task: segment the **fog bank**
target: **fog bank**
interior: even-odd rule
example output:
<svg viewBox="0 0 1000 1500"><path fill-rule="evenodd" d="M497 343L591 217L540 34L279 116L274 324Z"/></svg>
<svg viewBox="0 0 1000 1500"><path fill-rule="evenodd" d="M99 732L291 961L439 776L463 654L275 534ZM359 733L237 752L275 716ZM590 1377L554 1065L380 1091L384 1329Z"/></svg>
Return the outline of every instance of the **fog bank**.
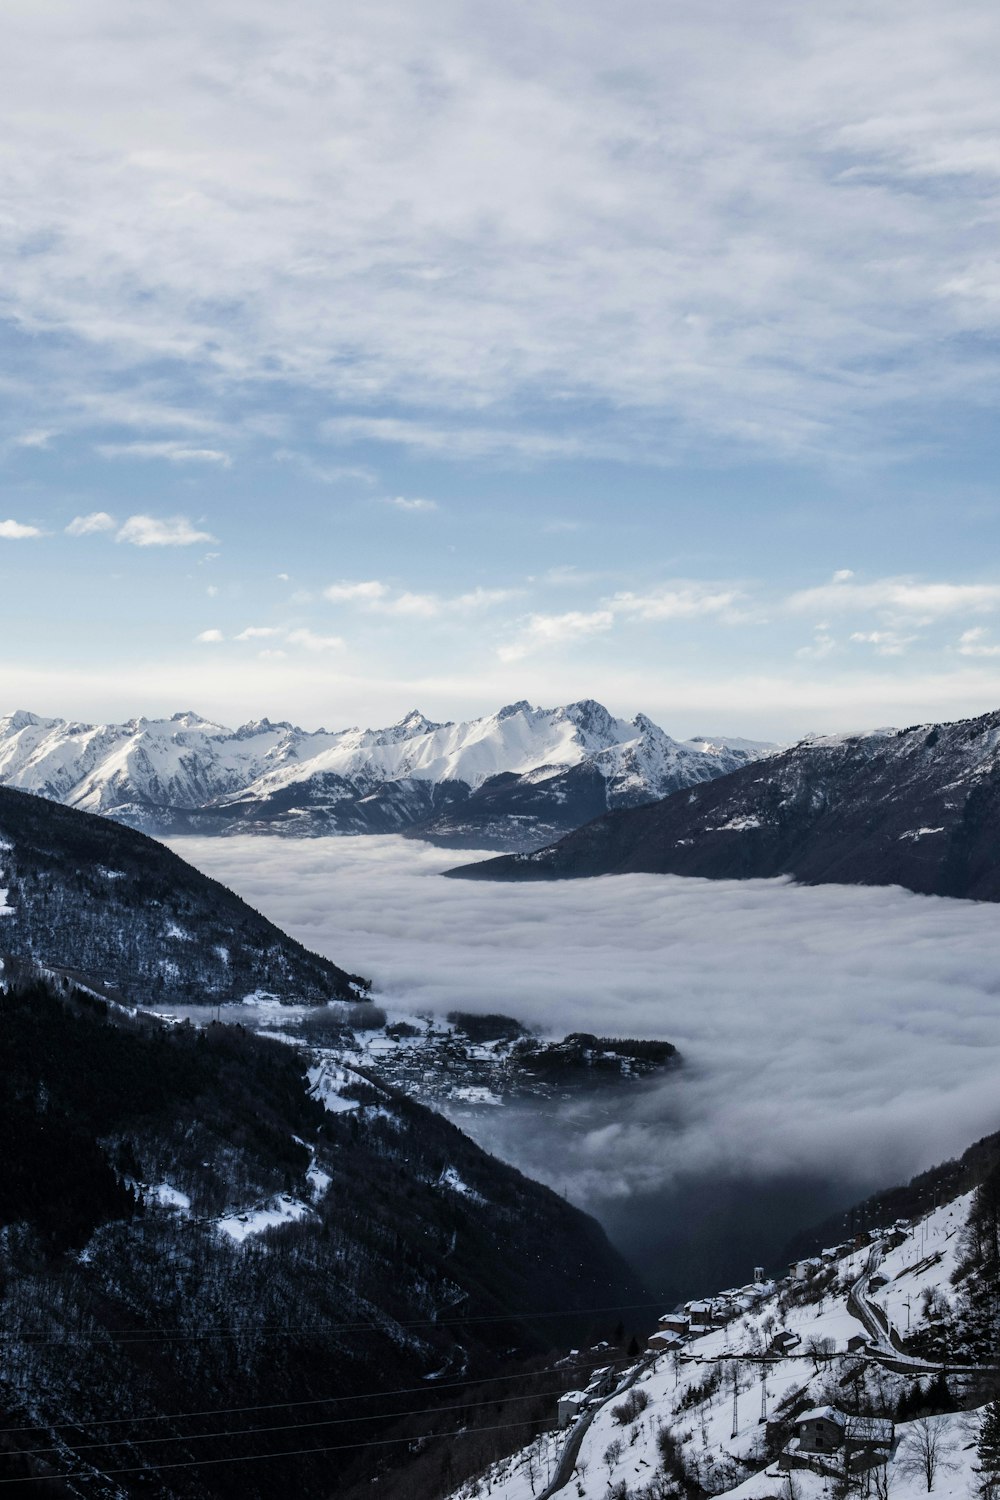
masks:
<svg viewBox="0 0 1000 1500"><path fill-rule="evenodd" d="M797 887L786 881L713 882L640 875L518 886L441 879L458 857L413 841L385 837L293 841L247 837L175 840L177 852L229 886L303 942L372 979L380 1002L423 1010L503 1010L550 1034L576 1030L665 1038L679 1046L686 1066L657 1085L617 1095L614 1111L586 1102L540 1132L516 1117L472 1125L476 1137L602 1216L620 1242L631 1216L635 1238L653 1243L656 1215L676 1213L691 1184L728 1183L738 1200L748 1179L769 1183L786 1202L790 1183L801 1182L812 1213L955 1153L1000 1124L1000 909L921 896L893 888ZM779 1236L799 1225L793 1209Z"/></svg>

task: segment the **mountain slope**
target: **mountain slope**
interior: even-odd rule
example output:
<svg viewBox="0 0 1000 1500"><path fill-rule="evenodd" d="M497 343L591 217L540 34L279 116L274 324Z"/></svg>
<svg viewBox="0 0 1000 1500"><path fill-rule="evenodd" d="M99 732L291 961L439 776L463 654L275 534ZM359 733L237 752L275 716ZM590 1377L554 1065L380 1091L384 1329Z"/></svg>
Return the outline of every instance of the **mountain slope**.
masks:
<svg viewBox="0 0 1000 1500"><path fill-rule="evenodd" d="M553 709L537 709L520 701L482 719L437 725L415 710L389 729L306 732L287 723L251 722L234 731L186 712L165 721L137 719L121 725L96 726L42 718L21 710L0 720L0 782L155 832L275 832L293 835L411 831L440 841L474 843L485 838L504 847L527 847L608 809L648 801L745 764L772 747L746 741L708 740L678 744L643 715L630 722L612 717L602 705L588 700Z"/></svg>
<svg viewBox="0 0 1000 1500"><path fill-rule="evenodd" d="M607 814L546 849L483 862L451 872L470 879L550 879L613 873L648 872L719 878L790 876L807 883L899 884L916 892L1000 901L1000 861L996 856L1000 832L1000 711L974 719L852 736L815 739L653 805Z"/></svg>
<svg viewBox="0 0 1000 1500"><path fill-rule="evenodd" d="M7 788L0 788L0 955L8 972L34 964L140 1004L214 1003L265 990L283 999L317 1003L332 999L358 999L368 984L288 937L224 886L200 873L161 844L131 828Z"/></svg>
<svg viewBox="0 0 1000 1500"><path fill-rule="evenodd" d="M482 1151L452 1125L413 1102L357 1079L332 1094L308 1081L309 1053L232 1027L168 1028L147 1017L130 1019L77 991L58 996L37 985L5 994L0 1041L5 1168L0 1190L0 1303L5 1353L0 1372L0 1478L79 1475L62 1494L262 1497L340 1494L347 1464L370 1474L376 1462L404 1463L414 1445L395 1436L396 1415L446 1409L438 1423L448 1429L465 1380L475 1384L616 1321L619 1307L647 1297L593 1220Z"/></svg>

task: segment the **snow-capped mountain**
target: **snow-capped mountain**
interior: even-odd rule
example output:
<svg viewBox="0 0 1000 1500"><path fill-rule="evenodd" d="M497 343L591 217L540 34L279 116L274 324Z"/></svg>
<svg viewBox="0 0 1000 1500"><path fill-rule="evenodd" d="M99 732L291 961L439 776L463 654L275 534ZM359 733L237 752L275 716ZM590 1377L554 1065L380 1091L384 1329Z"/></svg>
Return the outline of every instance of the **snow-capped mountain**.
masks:
<svg viewBox="0 0 1000 1500"><path fill-rule="evenodd" d="M759 742L722 738L677 742L641 713L632 721L615 718L601 704L587 700L552 709L538 709L523 701L471 722L438 724L414 710L390 728L311 732L263 719L232 730L187 711L167 720L135 719L119 725L87 725L19 711L0 720L0 783L156 832L266 831L294 834L411 832L442 841L520 848L536 845L614 807L638 805L735 769L776 748Z"/></svg>
<svg viewBox="0 0 1000 1500"><path fill-rule="evenodd" d="M1000 710L975 719L845 736L814 737L775 755L650 806L614 811L537 853L512 855L461 869L462 876L502 879L562 878L609 873L652 872L727 879L791 875L806 883L898 884L922 893L1000 901L1000 864L995 857L1000 830Z"/></svg>

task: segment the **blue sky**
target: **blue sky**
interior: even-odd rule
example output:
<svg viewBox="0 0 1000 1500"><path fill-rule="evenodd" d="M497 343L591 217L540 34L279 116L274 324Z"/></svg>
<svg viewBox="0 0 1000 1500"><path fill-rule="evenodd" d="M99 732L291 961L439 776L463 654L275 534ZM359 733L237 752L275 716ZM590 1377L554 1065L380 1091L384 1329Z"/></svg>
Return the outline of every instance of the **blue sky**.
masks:
<svg viewBox="0 0 1000 1500"><path fill-rule="evenodd" d="M1000 177L999 16L989 4L901 4L565 3L488 7L451 3L290 4L11 0L0 23L0 575L4 629L0 705L93 719L194 709L230 722L266 714L309 724L385 723L417 704L432 717L463 717L523 696L546 703L596 695L618 713L648 712L670 730L771 736L980 713L1000 702L1000 577L996 521Z"/></svg>

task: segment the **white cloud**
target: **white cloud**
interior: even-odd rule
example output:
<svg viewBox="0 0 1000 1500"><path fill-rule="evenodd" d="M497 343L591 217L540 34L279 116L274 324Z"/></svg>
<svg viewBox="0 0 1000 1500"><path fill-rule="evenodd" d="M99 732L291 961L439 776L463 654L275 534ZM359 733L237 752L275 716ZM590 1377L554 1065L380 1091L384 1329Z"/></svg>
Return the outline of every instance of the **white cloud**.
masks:
<svg viewBox="0 0 1000 1500"><path fill-rule="evenodd" d="M36 538L44 534L40 528L11 519L0 520L0 538L14 540Z"/></svg>
<svg viewBox="0 0 1000 1500"><path fill-rule="evenodd" d="M57 434L55 430L46 428L34 428L16 436L12 441L13 447L42 450L48 447L53 439Z"/></svg>
<svg viewBox="0 0 1000 1500"><path fill-rule="evenodd" d="M114 530L117 523L109 513L102 511L98 511L84 515L78 516L71 520L65 528L67 534L76 537Z"/></svg>
<svg viewBox="0 0 1000 1500"><path fill-rule="evenodd" d="M234 639L241 642L257 639L271 638L282 633L278 627L251 627L246 628L235 636Z"/></svg>
<svg viewBox="0 0 1000 1500"><path fill-rule="evenodd" d="M523 622L519 636L513 641L499 647L497 653L502 662L514 662L544 648L572 643L609 631L614 623L614 613L609 609L599 609L591 612L571 611L554 615L533 613Z"/></svg>
<svg viewBox="0 0 1000 1500"><path fill-rule="evenodd" d="M98 444L96 450L105 458L123 458L134 457L146 459L162 459L174 463L207 463L230 467L232 460L228 453L217 448L196 447L184 442L172 441L137 441L125 443Z"/></svg>
<svg viewBox="0 0 1000 1500"><path fill-rule="evenodd" d="M307 628L302 627L288 631L285 638L289 644L301 646L307 651L316 652L344 649L345 642L341 637L318 634Z"/></svg>
<svg viewBox="0 0 1000 1500"><path fill-rule="evenodd" d="M387 503L400 510L413 513L428 513L437 511L439 507L437 501L416 497L406 497L402 495L388 498Z"/></svg>
<svg viewBox="0 0 1000 1500"><path fill-rule="evenodd" d="M988 633L984 627L974 627L962 633L959 639L958 650L961 655L979 657L1000 657L1000 645L989 641Z"/></svg>
<svg viewBox="0 0 1000 1500"><path fill-rule="evenodd" d="M307 478L316 482L331 485L358 483L368 486L375 485L377 477L373 470L364 465L331 465L318 462L312 455L296 450L283 448L275 451L273 457L276 462L290 464Z"/></svg>
<svg viewBox="0 0 1000 1500"><path fill-rule="evenodd" d="M811 659L820 660L832 654L836 649L837 642L830 634L822 630L816 630L811 644L798 648L795 653L796 657L805 660Z"/></svg>
<svg viewBox="0 0 1000 1500"><path fill-rule="evenodd" d="M222 631L215 628L203 630L195 639L197 643L214 644L223 642L225 638Z"/></svg>
<svg viewBox="0 0 1000 1500"><path fill-rule="evenodd" d="M352 582L345 581L329 586L323 590L323 597L334 603L347 602L371 603L380 600L389 592L388 586L377 580Z"/></svg>
<svg viewBox="0 0 1000 1500"><path fill-rule="evenodd" d="M1000 584L930 582L908 577L891 577L873 580L867 583L853 582L854 574L842 570L829 584L795 592L786 601L787 608L794 612L847 612L880 611L889 616L909 618L913 623L929 623L955 614L991 612L1000 608Z"/></svg>
<svg viewBox="0 0 1000 1500"><path fill-rule="evenodd" d="M495 458L533 461L601 453L620 453L617 445L612 449L594 437L548 434L508 427L488 427L475 424L444 426L440 423L398 418L376 418L357 416L331 419L323 424L322 433L329 440L341 443L374 442L404 447L415 453L455 459Z"/></svg>
<svg viewBox="0 0 1000 1500"><path fill-rule="evenodd" d="M885 656L899 656L905 653L906 649L917 637L913 635L906 636L890 630L877 630L866 632L853 632L850 637L851 642L873 645L877 654Z"/></svg>
<svg viewBox="0 0 1000 1500"><path fill-rule="evenodd" d="M457 856L414 841L384 838L285 841L184 839L178 850L308 945L374 978L376 997L405 1009L490 1011L502 993L505 1010L552 1036L578 1030L665 1038L679 1046L685 1065L659 1086L618 1094L610 1132L604 1105L591 1113L579 1102L560 1120L547 1122L534 1112L494 1139L503 1155L591 1207L606 1211L610 1199L669 1191L679 1177L700 1185L729 1174L757 1183L773 1174L798 1173L839 1182L849 1196L891 1183L958 1152L996 1126L996 1081L1000 1042L995 976L1000 972L1000 928L993 905L915 896L896 888L798 887L783 881L698 881L639 875L525 885L446 881L436 878ZM479 1118L472 1131L507 1129Z"/></svg>
<svg viewBox="0 0 1000 1500"><path fill-rule="evenodd" d="M144 365L193 367L220 406L240 381L283 380L362 404L477 413L482 435L470 439L459 422L429 422L438 450L497 451L484 412L528 409L531 418L502 439L505 451L541 450L574 407L587 411L563 443L592 444L595 405L648 448L672 456L693 434L807 451L900 440L884 410L923 409L927 396L983 398L998 373L991 337L1000 318L996 269L982 239L994 196L996 7L967 0L959 26L942 6L898 7L791 6L709 8L684 0L666 9L629 0L614 15L594 2L516 8L500 29L485 10L458 27L448 0L355 7L337 17L307 0L284 9L248 0L238 26L209 6L181 38L168 0L149 0L141 28L120 28L114 6L87 7L85 23L54 0L37 0L6 26L5 115L10 151L4 287L13 318L34 337L72 336L111 377ZM399 440L387 427L359 438Z"/></svg>
<svg viewBox="0 0 1000 1500"><path fill-rule="evenodd" d="M644 595L627 592L616 593L607 604L613 613L652 622L709 615L721 615L731 611L739 597L735 589L715 590L696 584L677 587L665 587Z"/></svg>
<svg viewBox="0 0 1000 1500"><path fill-rule="evenodd" d="M139 514L128 518L117 533L115 540L140 547L159 546L186 546L218 540L207 532L200 531L185 517L158 518Z"/></svg>

